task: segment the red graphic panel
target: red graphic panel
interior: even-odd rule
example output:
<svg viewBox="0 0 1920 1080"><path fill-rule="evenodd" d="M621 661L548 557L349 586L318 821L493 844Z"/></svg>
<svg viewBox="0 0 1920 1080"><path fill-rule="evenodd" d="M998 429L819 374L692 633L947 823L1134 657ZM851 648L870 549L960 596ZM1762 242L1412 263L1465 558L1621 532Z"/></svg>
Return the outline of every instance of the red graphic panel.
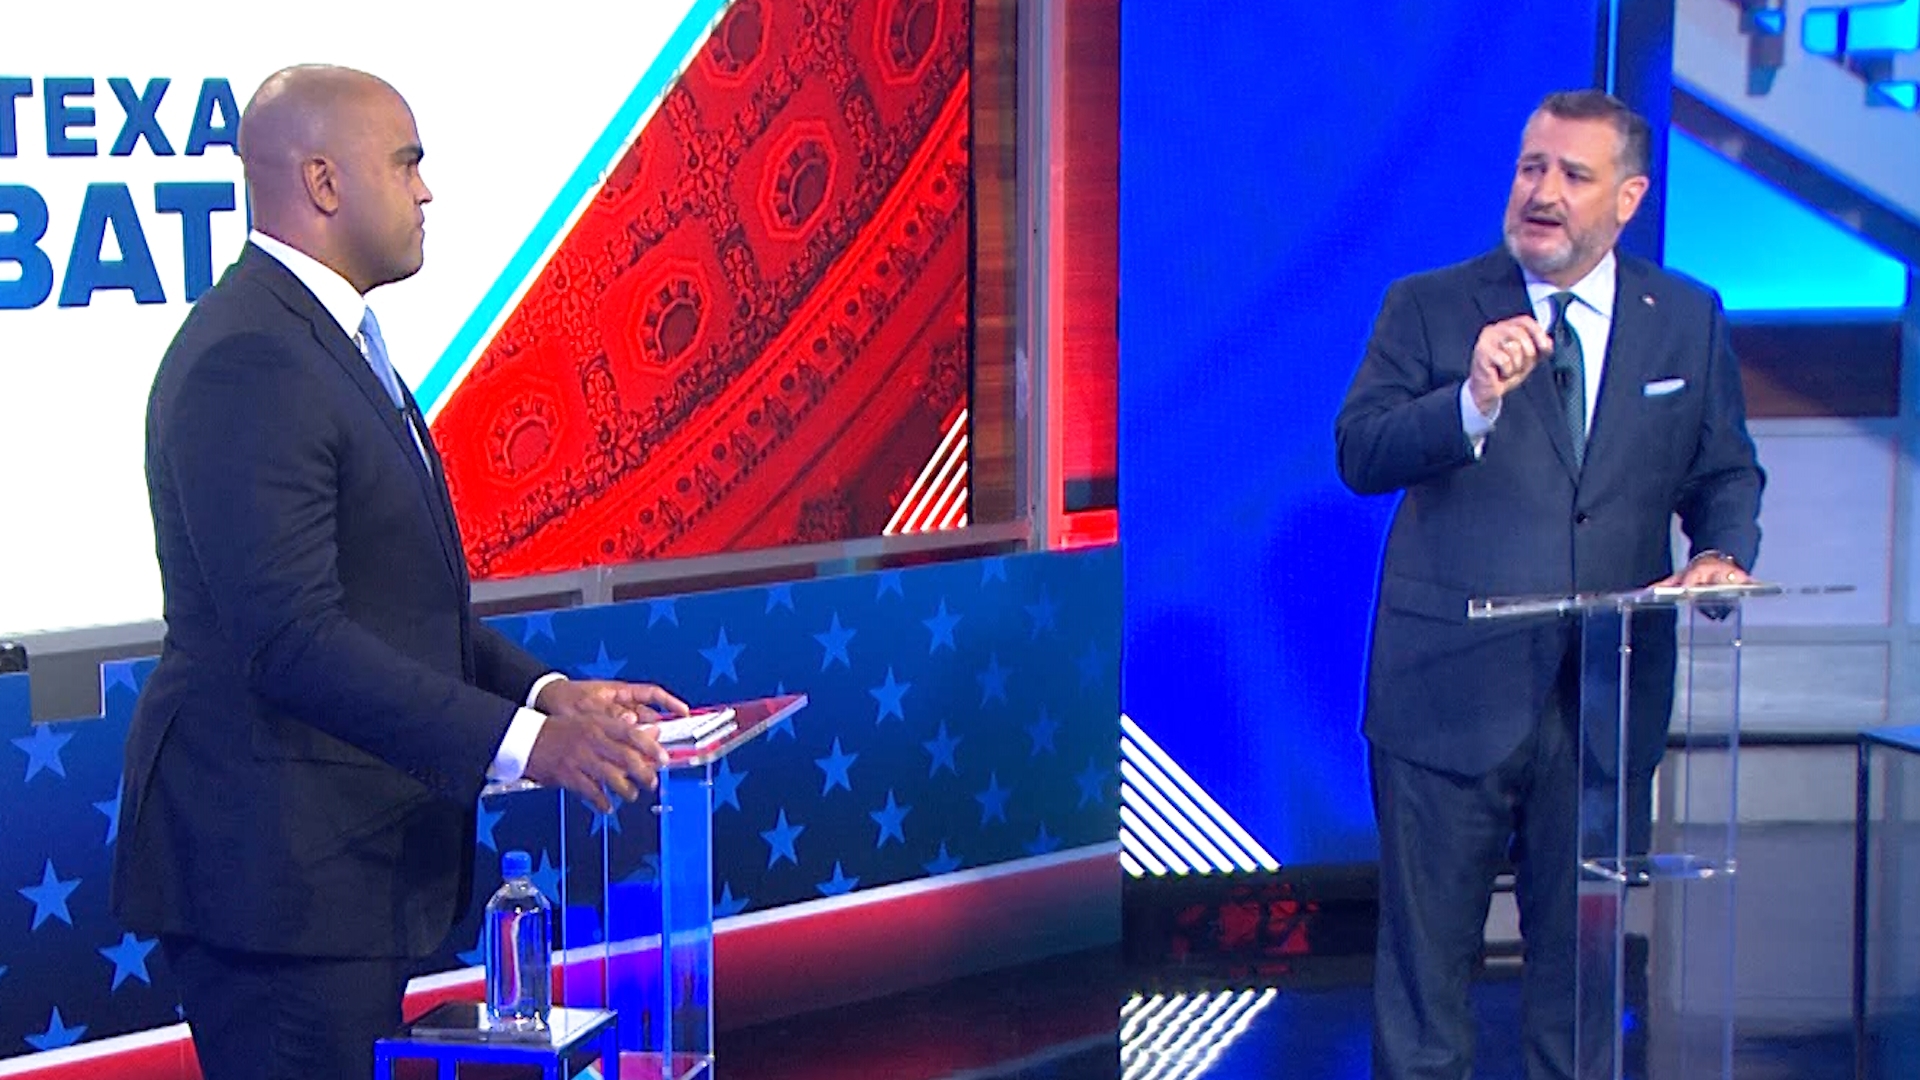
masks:
<svg viewBox="0 0 1920 1080"><path fill-rule="evenodd" d="M475 577L508 577L627 561L879 535L967 402L970 274L968 2L953 0L736 0L437 417L435 428Z"/></svg>

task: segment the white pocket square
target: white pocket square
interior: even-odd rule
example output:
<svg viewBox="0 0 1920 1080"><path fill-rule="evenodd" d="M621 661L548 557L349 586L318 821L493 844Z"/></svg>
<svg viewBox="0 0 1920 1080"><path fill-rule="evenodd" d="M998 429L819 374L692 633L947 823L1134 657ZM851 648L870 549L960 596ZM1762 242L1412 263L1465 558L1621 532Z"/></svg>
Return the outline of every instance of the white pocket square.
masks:
<svg viewBox="0 0 1920 1080"><path fill-rule="evenodd" d="M1684 389L1687 384L1687 380L1683 378L1668 378L1644 383L1643 392L1644 397L1657 397L1669 395Z"/></svg>

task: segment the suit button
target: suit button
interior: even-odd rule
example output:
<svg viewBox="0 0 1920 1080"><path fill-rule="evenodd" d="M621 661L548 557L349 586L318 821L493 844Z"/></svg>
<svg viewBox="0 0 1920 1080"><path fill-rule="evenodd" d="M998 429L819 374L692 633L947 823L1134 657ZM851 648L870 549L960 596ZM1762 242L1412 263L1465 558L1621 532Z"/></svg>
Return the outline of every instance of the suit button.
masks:
<svg viewBox="0 0 1920 1080"><path fill-rule="evenodd" d="M1584 512L1577 512L1574 516L1574 523L1577 525L1584 525L1588 523L1590 519L1588 514Z"/></svg>

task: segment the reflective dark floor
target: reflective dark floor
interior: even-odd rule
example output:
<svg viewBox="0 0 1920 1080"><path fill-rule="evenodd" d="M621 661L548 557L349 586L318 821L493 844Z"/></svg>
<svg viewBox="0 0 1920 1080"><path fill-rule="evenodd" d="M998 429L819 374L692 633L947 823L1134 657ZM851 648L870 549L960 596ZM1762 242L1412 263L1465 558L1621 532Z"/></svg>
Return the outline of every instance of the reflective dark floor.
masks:
<svg viewBox="0 0 1920 1080"><path fill-rule="evenodd" d="M1367 1080L1370 1062L1372 909L1365 890L1351 890L1338 902L1311 901L1270 887L1223 898L1196 892L1156 908L1127 899L1128 949L1076 955L718 1036L718 1073L730 1080L956 1080L1197 1080ZM1740 1080L1851 1080L1854 1076L1851 1000L1854 833L1850 824L1743 827L1733 968L1738 973L1733 1074ZM1920 859L1906 859L1899 880L1881 886L1884 914L1874 920L1875 981L1897 994L1876 1004L1867 1075L1876 1080L1920 1080ZM1473 992L1480 1023L1477 1080L1521 1080L1518 970L1497 953ZM1653 1080L1689 1080L1700 1070L1661 1068Z"/></svg>
<svg viewBox="0 0 1920 1080"><path fill-rule="evenodd" d="M1370 1067L1372 910L1370 884L1347 884L1307 897L1275 883L1231 887L1190 881L1171 894L1131 887L1126 894L1127 949L1093 951L990 973L873 1001L718 1033L716 1073L725 1080L1336 1080L1368 1080ZM1732 969L1737 972L1732 1074L1739 1080L1852 1080L1853 830L1848 824L1743 827ZM1874 998L1866 1076L1874 1080L1920 1080L1920 858L1894 858L1920 847L1920 823L1875 857L1882 914L1873 920ZM1472 992L1480 1024L1475 1080L1522 1080L1519 974L1498 902L1489 930L1491 962ZM1659 1068L1651 1080L1700 1080L1702 1069ZM1645 995L1648 948L1642 938L1634 984Z"/></svg>
<svg viewBox="0 0 1920 1080"><path fill-rule="evenodd" d="M1216 980L1184 978L1180 969L1148 970L1126 964L1116 951L1081 954L872 1002L721 1034L717 1056L721 1075L759 1080L1002 1080L1367 1080L1371 1006L1365 970L1350 963L1307 967L1263 985L1228 986ZM1744 1080L1839 1080L1853 1075L1851 1033L1835 1031L1770 1036L1759 1030L1739 1036L1734 1073ZM1476 1076L1485 1080L1521 1080L1518 980L1496 970L1476 985L1475 1004L1482 1020Z"/></svg>

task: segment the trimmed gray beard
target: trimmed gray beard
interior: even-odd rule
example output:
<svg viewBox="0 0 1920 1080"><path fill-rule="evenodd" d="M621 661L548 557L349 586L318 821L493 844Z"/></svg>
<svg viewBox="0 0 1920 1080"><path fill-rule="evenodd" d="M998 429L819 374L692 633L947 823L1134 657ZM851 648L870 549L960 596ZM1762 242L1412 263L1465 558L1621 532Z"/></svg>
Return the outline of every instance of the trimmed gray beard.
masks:
<svg viewBox="0 0 1920 1080"><path fill-rule="evenodd" d="M1507 229L1504 233L1505 246L1511 257L1524 268L1538 277L1545 277L1561 271L1574 264L1578 255L1577 247L1569 237L1560 254L1543 263L1530 262L1528 257L1522 255L1515 229Z"/></svg>

